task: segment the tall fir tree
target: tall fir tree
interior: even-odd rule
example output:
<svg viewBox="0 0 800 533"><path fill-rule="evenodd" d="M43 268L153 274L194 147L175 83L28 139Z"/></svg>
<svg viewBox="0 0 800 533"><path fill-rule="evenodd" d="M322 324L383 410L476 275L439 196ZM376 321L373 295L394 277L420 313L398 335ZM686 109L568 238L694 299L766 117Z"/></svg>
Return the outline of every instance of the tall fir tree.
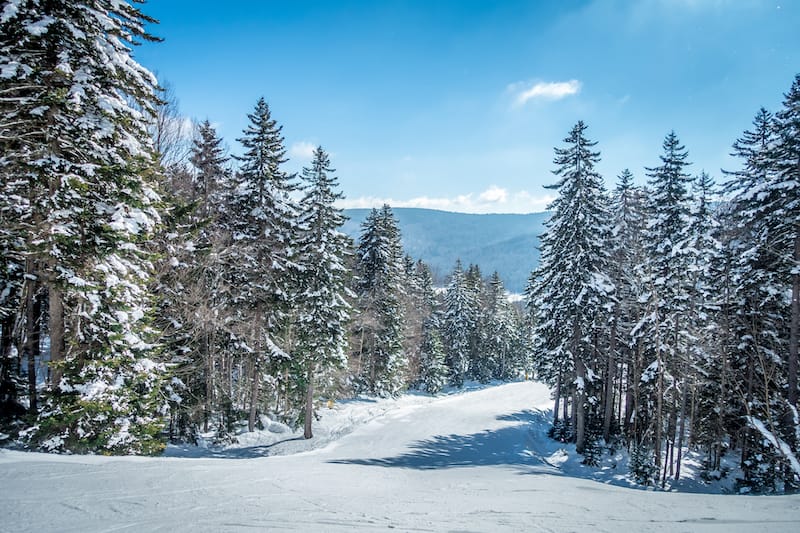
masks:
<svg viewBox="0 0 800 533"><path fill-rule="evenodd" d="M239 340L238 346L247 356L249 391L249 430L254 431L262 396L261 391L265 376L288 364L290 359L284 336L297 269L294 260L293 242L296 238L298 209L291 195L295 189L294 176L283 171L280 166L286 161L281 127L277 125L265 100L260 97L239 141L245 152L236 158L240 165L227 192L227 208L223 220L229 239L225 266L229 290L227 301L235 321L234 334Z"/></svg>
<svg viewBox="0 0 800 533"><path fill-rule="evenodd" d="M423 338L420 350L420 360L419 381L421 388L432 394L438 393L447 385L449 370L446 364L446 355L437 318L431 317L423 325Z"/></svg>
<svg viewBox="0 0 800 533"><path fill-rule="evenodd" d="M742 411L747 427L742 430L745 436L742 451L742 489L766 492L795 489L800 481L800 469L796 468L798 448L797 384L798 302L800 288L796 265L800 259L800 203L793 192L797 187L800 176L797 167L800 156L800 75L784 98L784 108L774 116L762 108L755 117L754 127L734 143L734 154L743 160L742 170L731 173L727 189L732 193L732 217L738 226L733 242L737 249L736 289L738 297L735 301L732 332L734 340L741 337L739 355L731 361L733 366L746 372Z"/></svg>
<svg viewBox="0 0 800 533"><path fill-rule="evenodd" d="M321 147L317 147L310 167L303 168L302 178L305 183L305 194L301 202L300 237L297 246L300 282L297 296L299 310L296 320L297 327L296 366L305 389L304 438L312 438L313 401L315 386L324 384L323 380L330 379L333 372L346 367L346 334L350 308L347 289L348 275L345 262L350 245L349 238L338 230L345 220L341 210L335 206L335 202L344 196L336 190L338 182L330 165L329 156Z"/></svg>
<svg viewBox="0 0 800 533"><path fill-rule="evenodd" d="M471 341L472 335L476 328L475 318L476 314L476 303L473 291L468 283L466 275L459 260L456 264L444 297L444 312L442 328L445 342L446 362L450 372L450 382L453 386L462 387L468 375L470 360Z"/></svg>
<svg viewBox="0 0 800 533"><path fill-rule="evenodd" d="M146 318L151 306L146 290L151 264L142 246L159 220L155 187L155 163L146 124L154 114L156 78L131 58L132 46L144 40L155 40L143 26L154 21L127 1L18 2L0 16L0 56L2 103L2 192L20 217L10 227L26 259L24 282L20 291L28 347L44 328L32 311L46 300L51 363L49 385L33 436L44 449L147 453L159 451L160 381L164 368L153 360ZM35 386L29 396L32 412L37 407Z"/></svg>
<svg viewBox="0 0 800 533"><path fill-rule="evenodd" d="M647 309L642 321L649 340L648 350L653 359L647 368L655 372L650 395L656 405L652 422L652 442L655 465L657 469L663 466L664 480L668 469L673 467L668 459L675 440L675 429L680 401L679 391L686 386L686 368L691 365L689 346L694 342L690 334L688 256L690 202L689 189L692 177L686 172L688 153L674 132L670 132L664 140L660 166L648 168L650 192L648 207L648 224L645 233L647 258L640 268L647 287Z"/></svg>
<svg viewBox="0 0 800 533"><path fill-rule="evenodd" d="M389 205L384 205L381 210L373 209L362 226L362 232L357 251L356 264L356 292L360 317L356 322L352 340L354 355L357 365L357 388L373 394L384 395L394 395L400 392L405 385L406 359L403 349L402 338L404 318L400 301L400 295L403 267L399 228Z"/></svg>
<svg viewBox="0 0 800 533"><path fill-rule="evenodd" d="M620 175L612 197L611 275L615 288L616 301L610 317L610 351L616 350L611 356L620 367L619 388L620 411L624 411L624 415L620 415L623 434L632 442L637 431L636 417L630 415L637 412L638 386L643 369L642 352L643 335L635 333L634 327L644 313L639 298L645 291L636 267L643 262L644 254L643 232L645 227L645 190L633 184L633 176L627 168ZM610 438L612 421L607 398L604 416L604 438Z"/></svg>
<svg viewBox="0 0 800 533"><path fill-rule="evenodd" d="M602 179L594 168L601 158L599 152L593 150L597 143L585 138L586 125L579 121L564 140L565 148L555 148L555 174L560 180L549 188L557 190L559 195L549 207L554 211L541 238L541 262L528 289L534 314L535 335L539 340L540 375L555 387L559 396L568 388L573 395L576 447L580 454L587 448L589 425L594 424L599 372L597 365L597 331L614 289L608 274L608 209Z"/></svg>

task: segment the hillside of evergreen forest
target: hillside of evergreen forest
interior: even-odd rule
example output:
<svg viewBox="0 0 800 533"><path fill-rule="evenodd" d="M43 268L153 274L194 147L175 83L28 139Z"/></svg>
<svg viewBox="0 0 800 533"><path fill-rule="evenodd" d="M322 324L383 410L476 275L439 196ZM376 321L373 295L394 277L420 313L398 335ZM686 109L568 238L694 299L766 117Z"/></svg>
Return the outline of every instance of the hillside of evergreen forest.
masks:
<svg viewBox="0 0 800 533"><path fill-rule="evenodd" d="M400 228L403 250L414 258L423 260L431 269L437 282L442 283L459 259L465 264L478 264L485 276L497 271L509 292L521 294L524 290L531 272L538 265L538 236L544 231L544 223L549 215L545 213L517 214L468 214L416 208L392 208ZM355 240L360 236L361 225L370 211L366 209L348 209L343 212L348 218L342 230Z"/></svg>
<svg viewBox="0 0 800 533"><path fill-rule="evenodd" d="M290 172L283 131L264 96L242 105L247 124L236 139L222 139L210 118L196 123L189 137L175 98L133 55L138 42L155 40L143 3L120 0L40 2L4 1L0 10L0 442L16 464L27 453L160 456L175 445L221 453L273 429L312 443L327 408L357 398L369 402L456 392L467 384L495 384L493 421L511 419L526 429L490 444L499 456L530 457L528 437L546 423L547 445L568 447L585 469L620 468L619 483L658 490L680 489L687 474L734 493L785 494L800 491L800 435L798 350L800 346L800 74L773 91L784 98L775 109L753 109L753 124L729 143L737 165L714 176L692 170L692 151L673 130L652 151L653 166L602 177L597 169L604 155L588 124L579 120L554 147L552 170L554 200L547 215L467 215L384 206L344 213L335 157L318 145L301 173ZM523 390L531 379L552 404L551 410L534 420L517 405L507 413L501 391ZM461 454L477 440L442 434L419 437L451 444L430 454ZM391 467L372 457L336 457L350 465ZM414 425L414 409L376 424ZM375 436L377 443L419 449L423 444ZM522 306L508 301L507 289L526 294ZM481 434L483 419L460 430ZM345 431L325 426L332 441ZM319 470L336 479L327 462Z"/></svg>

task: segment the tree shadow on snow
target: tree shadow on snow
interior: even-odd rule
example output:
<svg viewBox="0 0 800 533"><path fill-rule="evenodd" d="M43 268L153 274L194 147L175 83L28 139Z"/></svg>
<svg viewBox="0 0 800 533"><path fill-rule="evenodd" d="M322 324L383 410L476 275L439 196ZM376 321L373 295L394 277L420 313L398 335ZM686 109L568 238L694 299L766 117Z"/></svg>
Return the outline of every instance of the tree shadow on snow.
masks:
<svg viewBox="0 0 800 533"><path fill-rule="evenodd" d="M410 451L394 457L367 459L341 459L330 461L333 463L388 467L395 467L425 470L478 466L501 466L524 467L532 473L560 474L559 470L546 462L545 458L536 453L537 429L548 420L547 413L526 410L497 417L497 420L516 422L519 424L467 435L442 435L410 444Z"/></svg>
<svg viewBox="0 0 800 533"><path fill-rule="evenodd" d="M276 455L273 449L288 442L305 440L302 436L298 436L268 444L245 447L217 448L201 448L194 446L188 446L173 445L174 450L167 455L175 457L202 458L237 459L250 459L266 457Z"/></svg>

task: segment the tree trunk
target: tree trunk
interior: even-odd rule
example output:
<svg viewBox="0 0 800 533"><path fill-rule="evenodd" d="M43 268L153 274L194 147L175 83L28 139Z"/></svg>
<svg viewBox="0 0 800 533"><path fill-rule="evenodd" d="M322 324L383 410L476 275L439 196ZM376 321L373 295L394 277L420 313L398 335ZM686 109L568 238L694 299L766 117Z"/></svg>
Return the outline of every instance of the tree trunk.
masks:
<svg viewBox="0 0 800 533"><path fill-rule="evenodd" d="M632 353L632 360L627 373L627 385L625 403L625 419L626 435L629 441L638 441L636 417L638 406L638 390L641 373L641 342L637 340L635 349Z"/></svg>
<svg viewBox="0 0 800 533"><path fill-rule="evenodd" d="M63 295L60 289L52 284L49 289L49 324L50 346L51 377L50 381L52 389L58 391L63 373L63 363L65 356L65 327L64 318Z"/></svg>
<svg viewBox="0 0 800 533"><path fill-rule="evenodd" d="M688 393L688 379L684 384L682 394L679 421L679 430L677 444L678 451L677 452L677 460L675 474L675 481L679 480L682 457L682 450L685 428L685 418Z"/></svg>
<svg viewBox="0 0 800 533"><path fill-rule="evenodd" d="M795 271L792 276L791 316L789 342L789 357L787 366L788 378L787 382L788 388L787 399L790 405L796 409L798 406L798 392L797 388L798 372L798 346L800 331L800 273L796 271L800 268L800 231L795 235L794 244L794 252L793 263ZM792 420L792 413L789 411L788 418L790 425L790 429L794 425Z"/></svg>
<svg viewBox="0 0 800 533"><path fill-rule="evenodd" d="M582 454L585 448L586 430L585 391L586 367L579 356L575 362L578 385L576 388L574 409L576 422L575 430L576 438L576 451Z"/></svg>
<svg viewBox="0 0 800 533"><path fill-rule="evenodd" d="M204 337L205 359L205 369L206 373L205 386L205 397L203 419L203 432L209 432L209 421L212 409L214 398L214 384L213 380L214 364L211 348L210 334L206 333Z"/></svg>
<svg viewBox="0 0 800 533"><path fill-rule="evenodd" d="M305 411L304 420L304 438L309 439L313 437L312 431L313 409L313 376L312 365L309 365L306 378L307 379Z"/></svg>
<svg viewBox="0 0 800 533"><path fill-rule="evenodd" d="M626 380L626 376L627 366L624 362L624 358L620 356L618 367L619 373L617 377L618 382L617 393L617 418L619 425L619 432L624 432L624 425L625 415L623 411L624 403L623 398L625 397L625 393L628 384Z"/></svg>
<svg viewBox="0 0 800 533"><path fill-rule="evenodd" d="M669 440L666 440L665 443L664 464L662 477L661 484L662 490L665 486L666 482L668 465L671 465L671 461L669 459L671 453L671 449Z"/></svg>
<svg viewBox="0 0 800 533"><path fill-rule="evenodd" d="M677 425L677 410L673 402L671 406L671 411L668 424L668 430L666 436L668 442L669 458L668 456L669 476L674 476L674 460L675 436Z"/></svg>
<svg viewBox="0 0 800 533"><path fill-rule="evenodd" d="M258 401L259 393L259 385L260 381L259 376L259 370L257 361L253 361L252 365L253 367L252 376L250 406L248 424L248 431L252 433L255 429L255 425Z"/></svg>
<svg viewBox="0 0 800 533"><path fill-rule="evenodd" d="M658 372L656 400L655 427L656 432L654 449L656 472L661 468L661 451L662 429L663 424L662 419L663 397L664 390L662 361L661 356L661 350L660 346L657 350L657 358ZM658 341L660 344L660 339Z"/></svg>
<svg viewBox="0 0 800 533"><path fill-rule="evenodd" d="M616 372L615 356L617 348L617 334L618 306L615 306L614 316L612 325L609 349L607 360L607 366L605 388L605 399L603 429L603 438L607 444L610 439L610 429L613 416L614 398L614 376Z"/></svg>
<svg viewBox="0 0 800 533"><path fill-rule="evenodd" d="M2 328L2 334L0 337L0 382L5 383L10 383L11 379L12 369L11 346L13 341L12 330L15 316L10 313L7 317L3 318L0 328Z"/></svg>
<svg viewBox="0 0 800 533"><path fill-rule="evenodd" d="M554 407L554 421L553 419L554 426L559 420L559 407L561 392L561 374L560 371L557 379L556 386L554 396L555 396Z"/></svg>
<svg viewBox="0 0 800 533"><path fill-rule="evenodd" d="M29 408L30 413L34 414L38 413L36 360L40 355L40 332L41 300L37 294L39 289L38 282L32 281L27 288L25 305L26 309L25 334L25 340L24 351L27 355Z"/></svg>

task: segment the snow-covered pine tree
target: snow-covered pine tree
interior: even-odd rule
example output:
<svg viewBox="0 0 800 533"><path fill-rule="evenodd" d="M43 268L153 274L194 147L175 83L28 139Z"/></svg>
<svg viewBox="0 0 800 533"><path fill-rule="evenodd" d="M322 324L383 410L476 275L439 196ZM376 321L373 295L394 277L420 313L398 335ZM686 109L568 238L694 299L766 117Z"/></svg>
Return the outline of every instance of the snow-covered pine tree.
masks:
<svg viewBox="0 0 800 533"><path fill-rule="evenodd" d="M223 141L207 118L198 125L197 132L192 145L190 161L195 170L192 180L194 188L194 197L198 204L201 213L205 214L208 209L219 203L219 200L215 198L223 187L229 173L227 167L229 159L223 146Z"/></svg>
<svg viewBox="0 0 800 533"><path fill-rule="evenodd" d="M458 260L451 275L451 279L444 296L444 315L442 319L442 331L445 343L446 361L450 374L449 378L452 385L458 387L462 387L469 371L470 337L475 328L474 320L476 303L473 298L474 294L469 287L460 260Z"/></svg>
<svg viewBox="0 0 800 533"><path fill-rule="evenodd" d="M405 297L406 335L405 348L408 355L409 381L430 392L425 385L426 381L433 385L440 370L436 357L431 357L431 334L437 335L443 355L444 345L441 338L441 315L439 301L433 286L433 274L429 266L421 260L417 260L410 275L409 290ZM445 371L445 384L447 381L447 372L442 359L442 366ZM433 368L425 368L431 364Z"/></svg>
<svg viewBox="0 0 800 533"><path fill-rule="evenodd" d="M773 427L777 422L771 413L776 410L782 384L776 368L776 355L783 350L781 345L783 314L785 303L780 295L782 291L771 266L775 262L774 251L763 245L765 235L754 192L765 186L770 172L769 152L776 141L772 114L762 107L755 117L752 131L746 131L733 145L734 155L742 159L742 170L725 173L729 176L725 189L732 199L724 205L724 233L720 235L722 250L718 261L716 285L721 298L721 311L718 320L723 338L719 345L724 348L722 366L731 370L719 374L718 379L705 379L700 402L707 401L708 394L715 391L720 397L714 408L725 402L726 411L731 411L727 420L712 412L710 429L741 436L741 464L744 476L740 482L740 490L762 492L774 490L775 472L779 459L774 451L770 453L759 434L747 424L748 417L755 417ZM714 467L724 449L711 449L709 454ZM732 407L725 399L733 395L740 400ZM725 422L724 430L713 427ZM701 442L708 440L700 433Z"/></svg>
<svg viewBox="0 0 800 533"><path fill-rule="evenodd" d="M615 287L616 302L610 316L609 349L616 358L615 364L619 366L619 378L620 426L630 443L634 441L636 417L631 415L637 412L638 386L643 369L641 357L642 337L633 333L633 328L644 313L638 298L644 292L641 279L637 274L636 266L644 260L642 233L645 225L644 216L645 191L633 184L633 176L628 169L624 169L618 178L618 183L613 193L611 207L612 217L610 274ZM607 395L604 413L603 433L606 440L611 436L613 417Z"/></svg>
<svg viewBox="0 0 800 533"><path fill-rule="evenodd" d="M797 74L789 91L784 95L783 108L775 114L777 140L770 155L774 177L767 187L763 211L770 236L769 245L778 251L780 262L778 266L780 276L790 289L790 319L788 341L788 352L786 356L787 391L786 400L788 405L783 411L783 432L796 455L800 450L800 444L797 440L796 426L798 422L798 354L800 348L800 193L800 98L800 74ZM797 479L796 487L800 485L800 472L794 472Z"/></svg>
<svg viewBox="0 0 800 533"><path fill-rule="evenodd" d="M468 334L469 341L467 378L484 382L490 381L493 371L493 362L484 349L486 332L485 327L487 321L486 312L487 305L485 301L486 287L480 267L476 264L470 264L465 273L465 286L468 292L468 298L472 303L467 309L471 315L466 322L472 325Z"/></svg>
<svg viewBox="0 0 800 533"><path fill-rule="evenodd" d="M189 153L183 161L171 155L171 169L184 169L165 181L165 197L169 206L164 216L164 226L156 239L160 260L154 292L160 296L156 318L162 332L162 343L168 363L173 369L173 382L171 386L177 394L171 394L169 438L193 439L199 429L207 433L216 418L219 437L223 437L228 424L222 423L219 398L225 396L223 384L231 382L222 376L222 361L226 353L226 337L223 324L227 322L223 298L218 293L223 285L224 269L217 259L227 246L219 229L218 213L224 209L222 195L229 177L228 158L214 129L207 120L199 125Z"/></svg>
<svg viewBox="0 0 800 533"><path fill-rule="evenodd" d="M696 390L703 377L699 370L708 360L725 361L725 356L720 357L718 349L723 347L718 338L717 325L713 320L719 308L719 293L713 285L712 265L721 251L716 237L719 232L719 224L712 205L716 195L716 186L712 178L704 170L692 182L692 197L689 212L686 242L683 247L686 256L687 278L687 310L685 318L688 337L693 341L689 343L685 359L679 369L682 379L677 385L678 402L674 444L676 449L674 477L677 481L680 477L683 454L683 447L694 423L689 399L696 397ZM724 417L725 405L719 405L719 415ZM720 372L713 372L716 376L727 370L720 368ZM717 435L717 444L722 436Z"/></svg>
<svg viewBox="0 0 800 533"><path fill-rule="evenodd" d="M402 337L404 318L399 294L401 287L403 268L399 228L389 205L384 205L381 210L373 209L363 224L356 257L356 294L359 313L354 325L352 340L357 380L356 386L359 390L380 395L396 395L405 385L406 358L403 352Z"/></svg>
<svg viewBox="0 0 800 533"><path fill-rule="evenodd" d="M800 475L791 465L796 464L798 419L796 414L797 358L798 238L799 202L794 193L800 179L797 163L800 159L800 75L786 94L782 111L774 117L763 108L756 115L753 132L746 132L734 145L734 154L743 159L743 169L729 174L733 177L727 188L733 193L731 210L735 215L739 230L735 242L738 248L738 296L732 331L734 341L739 339L740 353L731 363L746 375L742 415L747 426L742 451L743 478L740 483L743 490L765 492L791 489L797 485Z"/></svg>
<svg viewBox="0 0 800 533"><path fill-rule="evenodd" d="M425 331L430 326L429 322L433 321L438 329L439 318L438 313L438 302L433 285L433 277L429 266L420 260L413 262L410 257L406 256L406 271L404 283L405 288L401 293L405 320L404 335L404 350L407 355L409 383L418 383L421 377L423 344L427 341Z"/></svg>
<svg viewBox="0 0 800 533"><path fill-rule="evenodd" d="M486 297L486 308L483 314L483 323L481 328L483 332L481 350L483 354L483 359L487 364L485 379L511 380L518 376L522 367L515 341L519 331L520 325L516 319L515 312L508 301L504 285L497 271L494 271L488 283Z"/></svg>
<svg viewBox="0 0 800 533"><path fill-rule="evenodd" d="M686 172L688 153L674 132L669 132L663 143L663 153L660 157L662 164L648 169L650 191L648 213L649 219L645 233L646 253L645 264L641 266L648 292L646 314L640 327L645 328L652 360L647 366L655 371L653 386L650 392L656 406L652 422L653 446L656 466L663 469L665 479L668 467L672 471L670 448L674 446L681 391L686 385L686 369L691 365L689 348L695 340L690 336L688 257L687 249L690 208L689 186L693 178ZM662 439L667 442L662 463Z"/></svg>
<svg viewBox="0 0 800 533"><path fill-rule="evenodd" d="M236 157L240 164L226 196L226 209L220 218L229 238L223 259L228 288L227 305L233 320L232 333L240 350L245 353L247 378L242 378L242 385L249 382L248 404L250 432L255 429L256 416L262 401L261 391L265 375L275 375L290 362L285 343L286 322L296 277L293 244L297 234L297 206L291 195L295 189L294 176L283 171L280 166L286 161L281 128L272 117L266 101L260 97L252 113L248 115L249 123L238 140L244 149L243 155Z"/></svg>
<svg viewBox="0 0 800 533"><path fill-rule="evenodd" d="M346 256L351 247L349 238L338 230L344 222L344 214L333 204L344 196L337 191L338 182L330 165L329 155L320 147L316 147L311 165L303 169L302 173L305 189L300 217L300 237L297 243L297 254L299 266L299 290L297 297L296 334L297 338L294 367L300 373L294 378L302 383L305 390L304 438L312 438L313 402L315 386L328 384L333 372L346 368L347 358L345 353L347 324L350 309L347 286L349 273L345 265Z"/></svg>
<svg viewBox="0 0 800 533"><path fill-rule="evenodd" d="M609 213L601 176L594 169L601 155L593 149L596 144L584 136L587 126L580 120L564 140L565 148L555 148L555 175L559 177L558 183L547 187L558 191L559 195L548 208L554 211L541 238L541 263L531 278L531 284L526 291L531 299L529 307L534 313L535 336L538 340L539 375L557 389L557 402L568 386L573 396L573 410L577 451L582 454L587 444L587 424L596 424L600 369L598 362L599 336L608 335L600 327L614 289L609 277L609 250L607 245Z"/></svg>
<svg viewBox="0 0 800 533"><path fill-rule="evenodd" d="M46 296L51 352L50 388L39 417L29 436L43 449L124 453L153 453L162 449L159 439L161 407L159 392L163 367L153 360L145 319L151 306L146 291L151 265L141 246L159 219L154 181L155 162L147 132L147 121L154 111L156 78L132 59L132 46L143 40L154 40L143 27L152 20L126 0L52 1L6 2L0 15L1 125L3 195L13 198L19 217L12 227L15 235L24 236L20 246L26 258L22 316L31 316L37 293ZM26 328L30 337L40 333L30 319Z"/></svg>
<svg viewBox="0 0 800 533"><path fill-rule="evenodd" d="M423 338L420 350L420 357L419 382L422 389L432 394L436 394L446 386L448 382L449 370L445 362L446 357L437 318L433 316L424 321L422 333Z"/></svg>

